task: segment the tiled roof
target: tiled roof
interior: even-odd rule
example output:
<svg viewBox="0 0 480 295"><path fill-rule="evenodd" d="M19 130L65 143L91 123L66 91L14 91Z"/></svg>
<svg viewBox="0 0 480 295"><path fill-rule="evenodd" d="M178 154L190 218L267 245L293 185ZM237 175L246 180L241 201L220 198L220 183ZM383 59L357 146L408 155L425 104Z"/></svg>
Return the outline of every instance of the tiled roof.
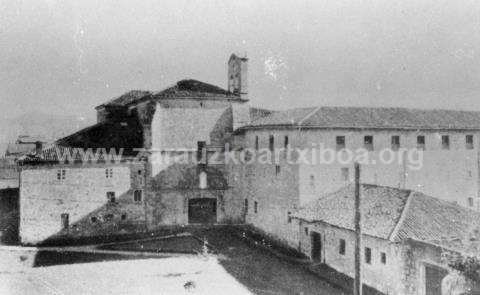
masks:
<svg viewBox="0 0 480 295"><path fill-rule="evenodd" d="M408 190L402 190L394 188L369 185L363 184L361 194L362 230L364 234L384 239L388 239L400 218L401 213L410 193ZM350 230L354 230L354 185L349 185L334 193L328 195L312 202L292 214L292 216L311 222L320 221L339 227L345 228Z"/></svg>
<svg viewBox="0 0 480 295"><path fill-rule="evenodd" d="M441 246L451 244L452 241L465 239L472 231L480 228L480 214L474 211L423 194L418 192L412 192L402 220L399 224L396 233L390 238L394 241L399 241L409 239L425 242Z"/></svg>
<svg viewBox="0 0 480 295"><path fill-rule="evenodd" d="M395 188L363 184L361 193L362 233L372 236L397 242L408 240L412 240L445 247L452 246L456 240L455 250L467 247L463 241L473 232L480 230L480 213L418 192ZM294 212L291 216L311 222L321 221L335 226L354 230L354 185L349 185L336 192L319 199Z"/></svg>
<svg viewBox="0 0 480 295"><path fill-rule="evenodd" d="M158 100L172 98L197 98L220 99L224 99L244 101L241 97L226 90L214 85L199 81L190 79L178 81L176 84L161 91L153 93L149 91L133 90L128 92L97 107L108 106L123 106L149 99Z"/></svg>
<svg viewBox="0 0 480 295"><path fill-rule="evenodd" d="M320 107L316 108L305 108L274 112L270 115L252 122L247 128L271 127L278 126L310 128L361 128L412 129L480 129L480 112L468 111L444 110L430 110L399 108L346 107Z"/></svg>

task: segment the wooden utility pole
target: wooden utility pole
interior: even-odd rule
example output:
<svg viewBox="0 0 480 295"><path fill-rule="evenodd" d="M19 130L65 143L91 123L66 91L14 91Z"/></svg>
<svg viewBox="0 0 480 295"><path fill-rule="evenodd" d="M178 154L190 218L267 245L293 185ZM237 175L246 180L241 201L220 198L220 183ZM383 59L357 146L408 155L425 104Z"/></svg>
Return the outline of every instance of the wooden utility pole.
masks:
<svg viewBox="0 0 480 295"><path fill-rule="evenodd" d="M355 175L355 187L354 189L355 199L354 203L355 211L354 221L355 225L355 236L356 234L355 243L355 250L354 254L355 262L355 271L354 286L353 295L362 295L361 269L361 222L360 199L360 166L356 161L354 165Z"/></svg>

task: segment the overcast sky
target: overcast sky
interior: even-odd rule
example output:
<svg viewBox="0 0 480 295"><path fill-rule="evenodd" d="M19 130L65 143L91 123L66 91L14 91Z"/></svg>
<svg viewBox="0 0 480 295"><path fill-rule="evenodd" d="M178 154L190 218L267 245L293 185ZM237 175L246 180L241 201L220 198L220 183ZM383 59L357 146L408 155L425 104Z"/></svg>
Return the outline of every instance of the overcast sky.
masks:
<svg viewBox="0 0 480 295"><path fill-rule="evenodd" d="M183 78L192 78L226 87L226 61L232 52L247 53L249 60L249 95L252 105L273 108L326 105L400 106L426 108L450 108L480 110L480 1L404 0L399 1L351 0L281 1L117 1L20 1L0 0L0 113L2 117L11 117L32 112L73 115L93 118L93 107L130 89L160 90Z"/></svg>

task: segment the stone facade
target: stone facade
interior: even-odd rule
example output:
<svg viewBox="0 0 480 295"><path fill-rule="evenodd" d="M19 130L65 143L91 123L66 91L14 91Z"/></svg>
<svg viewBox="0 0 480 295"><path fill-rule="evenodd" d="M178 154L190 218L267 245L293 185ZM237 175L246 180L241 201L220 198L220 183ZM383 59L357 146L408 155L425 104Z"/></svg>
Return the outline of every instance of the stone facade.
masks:
<svg viewBox="0 0 480 295"><path fill-rule="evenodd" d="M57 238L71 238L104 235L141 231L146 229L144 197L140 200L134 200L134 191L144 191L144 165L140 164L123 165L93 165L89 167L68 165L57 165L49 167L30 167L21 171L20 199L20 234L21 242L25 244L35 244Z"/></svg>

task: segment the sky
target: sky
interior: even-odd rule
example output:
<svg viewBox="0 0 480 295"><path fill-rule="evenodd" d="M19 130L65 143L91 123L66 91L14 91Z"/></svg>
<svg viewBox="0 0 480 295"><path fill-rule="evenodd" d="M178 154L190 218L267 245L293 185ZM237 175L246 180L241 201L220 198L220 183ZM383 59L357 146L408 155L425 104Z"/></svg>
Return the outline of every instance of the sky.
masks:
<svg viewBox="0 0 480 295"><path fill-rule="evenodd" d="M131 89L160 90L184 78L192 78L227 88L226 62L232 52L249 57L249 98L253 106L275 109L309 106L388 106L480 110L480 2L475 0L446 1L442 0L386 0L244 1L196 1L186 0L164 1L120 1L0 0L0 120L33 113L72 116L93 121L95 116L94 107Z"/></svg>

